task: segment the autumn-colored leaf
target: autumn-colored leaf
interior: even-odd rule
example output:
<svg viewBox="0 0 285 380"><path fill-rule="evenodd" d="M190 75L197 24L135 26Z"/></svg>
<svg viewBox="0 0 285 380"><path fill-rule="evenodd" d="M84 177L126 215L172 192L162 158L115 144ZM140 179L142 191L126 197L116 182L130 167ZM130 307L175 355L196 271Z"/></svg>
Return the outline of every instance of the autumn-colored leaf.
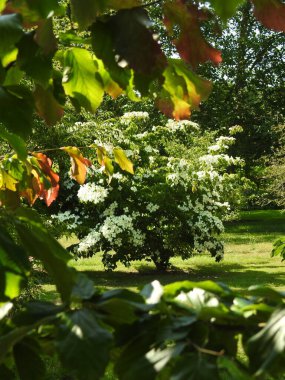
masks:
<svg viewBox="0 0 285 380"><path fill-rule="evenodd" d="M44 199L48 207L56 198L57 198L59 189L59 177L52 169L52 162L47 156L42 153L33 153L33 156L37 158L38 162L39 165L43 174L50 183L50 187L48 189L45 185L41 180L37 180L37 184L39 185L39 191L38 193L40 198Z"/></svg>
<svg viewBox="0 0 285 380"><path fill-rule="evenodd" d="M257 19L265 26L270 29L277 31L285 32L285 5L282 1L278 0L252 0L254 7L254 13Z"/></svg>
<svg viewBox="0 0 285 380"><path fill-rule="evenodd" d="M64 113L64 110L55 98L52 91L52 88L50 87L46 89L39 85L36 85L33 95L35 100L35 104L38 114L45 120L48 125L53 125L60 120Z"/></svg>
<svg viewBox="0 0 285 380"><path fill-rule="evenodd" d="M212 87L211 82L200 77L189 69L182 60L175 59L169 59L169 64L163 75L165 79L162 90L159 95L157 101L157 105L161 111L169 117L173 117L177 120L187 119L191 114L191 109L197 109L202 101L206 99L209 95Z"/></svg>
<svg viewBox="0 0 285 380"><path fill-rule="evenodd" d="M195 69L199 63L203 63L207 61L211 61L215 64L218 64L222 61L221 52L207 43L203 36L200 28L201 12L195 6L190 4L188 5L182 0L177 0L174 2L166 2L164 6L164 12L165 14L164 23L171 37L174 35L174 31L178 28L179 34L178 38L173 41L179 53L180 57L190 64Z"/></svg>
<svg viewBox="0 0 285 380"><path fill-rule="evenodd" d="M37 43L41 48L44 54L47 55L53 54L56 51L57 47L57 43L56 38L53 31L53 23L51 18L47 19L39 22L37 30L36 30L34 38Z"/></svg>
<svg viewBox="0 0 285 380"><path fill-rule="evenodd" d="M106 149L104 147L96 145L93 146L96 147L97 157L99 163L102 168L104 168L104 172L108 175L109 179L110 181L114 172L114 168L113 166L112 159L108 157Z"/></svg>
<svg viewBox="0 0 285 380"><path fill-rule="evenodd" d="M1 169L0 170L0 189L7 189L12 191L16 191L16 185L18 182L17 180L8 174L5 170Z"/></svg>
<svg viewBox="0 0 285 380"><path fill-rule="evenodd" d="M134 174L133 164L132 163L127 157L123 149L119 148L114 148L113 152L115 157L115 161L116 161L122 170L129 172L129 173Z"/></svg>
<svg viewBox="0 0 285 380"><path fill-rule="evenodd" d="M63 147L59 149L63 150L69 154L71 161L71 175L80 185L84 184L86 177L87 171L87 167L91 166L92 165L91 161L83 157L83 156L80 151L77 147L67 146L69 147Z"/></svg>

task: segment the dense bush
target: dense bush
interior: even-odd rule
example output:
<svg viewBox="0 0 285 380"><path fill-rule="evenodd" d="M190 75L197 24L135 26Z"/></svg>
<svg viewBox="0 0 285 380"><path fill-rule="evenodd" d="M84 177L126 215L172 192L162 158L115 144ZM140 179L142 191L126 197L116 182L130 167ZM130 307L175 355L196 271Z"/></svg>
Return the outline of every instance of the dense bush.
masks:
<svg viewBox="0 0 285 380"><path fill-rule="evenodd" d="M223 245L219 237L223 229L222 219L239 199L239 190L243 182L240 169L242 165L242 160L227 155L226 151L235 141L234 137L219 137L212 146L213 134L202 134L197 124L188 121L178 122L170 121L164 126L152 126L146 112L127 113L119 119L103 123L103 141L98 137L96 144L103 147L111 155L114 148L118 145L124 149L128 157L135 165L135 174L131 175L117 169L111 178L102 175L102 169L92 168L89 173L88 182L79 188L70 180L66 180L64 184L68 189L69 194L62 203L62 210L56 215L52 215L52 226L62 233L67 234L73 232L80 238L80 242L74 249L79 256L92 255L100 250L104 251L103 260L107 269L114 269L118 260L128 266L132 260L152 260L158 269L164 269L168 266L170 257L178 255L185 259L196 253L207 251L219 261L223 256ZM77 122L73 130L76 134L76 129L88 127ZM126 159L126 166L131 164Z"/></svg>

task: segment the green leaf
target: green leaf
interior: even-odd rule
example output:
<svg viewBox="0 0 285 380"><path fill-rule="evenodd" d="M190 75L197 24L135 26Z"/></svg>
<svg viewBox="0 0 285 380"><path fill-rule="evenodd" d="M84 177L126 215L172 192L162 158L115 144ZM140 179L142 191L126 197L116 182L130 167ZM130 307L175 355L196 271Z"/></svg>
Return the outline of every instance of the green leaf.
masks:
<svg viewBox="0 0 285 380"><path fill-rule="evenodd" d="M63 86L66 94L75 100L81 106L82 106L87 110L94 113L103 100L104 89L103 88L103 84L100 77L98 77L96 63L93 59L91 53L84 49L76 48L68 49L64 54L64 71Z"/></svg>
<svg viewBox="0 0 285 380"><path fill-rule="evenodd" d="M91 0L71 0L71 5L72 13L74 20L78 22L79 26L83 29L89 26L96 20L97 16L104 13L109 9L113 9L118 10L131 8L140 5L140 0L123 0L125 1L117 0L99 0L95 1Z"/></svg>
<svg viewBox="0 0 285 380"><path fill-rule="evenodd" d="M193 353L182 356L184 357L178 359L173 370L171 375L170 380L200 380L219 379L216 365L213 361L210 355L205 355L198 353Z"/></svg>
<svg viewBox="0 0 285 380"><path fill-rule="evenodd" d="M34 257L41 260L42 263L54 280L58 290L62 297L63 301L68 301L70 297L73 288L76 282L76 273L74 269L67 266L68 261L70 260L72 256L49 234L41 224L35 222L31 222L28 218L23 219L27 225L23 223L17 224L16 228L22 243L27 252Z"/></svg>
<svg viewBox="0 0 285 380"><path fill-rule="evenodd" d="M281 256L283 262L285 259L285 242L281 239L277 239L279 240L275 241L273 245L274 247L271 253L271 257L277 256Z"/></svg>
<svg viewBox="0 0 285 380"><path fill-rule="evenodd" d="M137 320L137 313L140 311L146 311L150 309L150 307L144 303L143 298L138 294L130 291L126 289L116 289L104 292L99 299L97 304L98 310L101 310L104 315L104 319L109 323L113 325L124 324L128 324L132 323Z"/></svg>
<svg viewBox="0 0 285 380"><path fill-rule="evenodd" d="M67 302L71 300L88 299L94 294L94 288L92 282L83 274L77 273L74 268L72 268L67 265L72 257L49 233L42 225L38 215L33 209L22 208L17 211L16 215L21 223L17 224L16 228L24 247L29 254L34 257L40 259L46 269L54 280L58 290L60 293L63 301Z"/></svg>
<svg viewBox="0 0 285 380"><path fill-rule="evenodd" d="M60 306L54 304L50 302L40 301L32 301L24 304L20 311L17 312L13 317L13 321L17 326L34 324L42 319L53 316L55 316L63 311L64 311L64 306L60 305Z"/></svg>
<svg viewBox="0 0 285 380"><path fill-rule="evenodd" d="M65 14L65 10L63 6L60 5L58 0L43 0L39 1L23 0L12 0L12 4L10 5L10 9L15 12L21 13L25 23L29 24L33 23L37 23L41 21L51 17L52 15L56 15L61 16Z"/></svg>
<svg viewBox="0 0 285 380"><path fill-rule="evenodd" d="M72 15L74 20L77 21L81 29L84 29L89 26L94 22L100 11L104 10L105 8L105 1L103 0L94 1L92 0L84 0L84 6L82 0L72 0L70 1L71 5Z"/></svg>
<svg viewBox="0 0 285 380"><path fill-rule="evenodd" d="M3 12L1 11L5 8L6 4L6 1L8 0L0 0L0 12Z"/></svg>
<svg viewBox="0 0 285 380"><path fill-rule="evenodd" d="M227 379L236 380L248 380L252 379L252 377L239 367L237 363L224 356L222 356L218 358L218 362L219 378L221 380L229 380Z"/></svg>
<svg viewBox="0 0 285 380"><path fill-rule="evenodd" d="M19 136L17 134L11 133L2 128L1 130L0 128L0 138L1 138L7 141L15 151L17 154L20 160L25 160L27 156L27 150L25 141ZM10 169L10 174L15 178L16 178L11 171L13 169ZM19 167L19 165L16 166Z"/></svg>
<svg viewBox="0 0 285 380"><path fill-rule="evenodd" d="M256 372L256 376L260 376L267 372L269 372L274 369L282 371L283 367L285 348L285 309L279 309L274 312L264 328L247 341L246 348L250 361L250 367Z"/></svg>
<svg viewBox="0 0 285 380"><path fill-rule="evenodd" d="M139 346L139 341L137 341L137 346L130 344L123 352L116 364L115 370L118 374L120 379L125 380L131 380L135 379L140 380L146 380L144 379L152 380L156 379L159 372L163 370L170 360L178 356L184 348L185 344L181 343L168 348L154 348L144 353Z"/></svg>
<svg viewBox="0 0 285 380"><path fill-rule="evenodd" d="M1 37L0 52L0 58L4 57L8 53L14 50L16 43L20 40L24 33L22 28L20 15L16 14L9 14L7 15L0 15L0 33Z"/></svg>
<svg viewBox="0 0 285 380"><path fill-rule="evenodd" d="M266 300L267 302L271 302L273 301L277 303L282 303L285 297L285 292L283 291L279 291L272 288L260 285L253 285L248 289L249 295L254 296L256 296Z"/></svg>
<svg viewBox="0 0 285 380"><path fill-rule="evenodd" d="M11 66L6 73L5 79L3 83L3 85L4 87L15 86L19 84L24 75L24 72L20 70L17 66Z"/></svg>
<svg viewBox="0 0 285 380"><path fill-rule="evenodd" d="M96 55L96 57L103 61L104 65L108 71L111 78L116 83L124 90L126 90L132 95L131 87L132 87L131 81L132 81L133 74L130 69L125 68L119 66L116 60L114 49L114 44L113 37L111 31L107 22L98 21L92 25L92 48ZM135 99L135 95L133 98Z"/></svg>
<svg viewBox="0 0 285 380"><path fill-rule="evenodd" d="M166 58L163 53L158 42L154 40L152 32L149 28L150 22L146 11L140 8L125 10L120 11L115 15L110 17L105 21L97 21L92 27L92 46L97 57L101 59L109 70L111 76L124 90L130 79L124 78L124 74L127 75L125 68L129 68L134 70L134 80L136 84L140 84L140 88L141 92L147 93L148 85L155 79L161 75L167 64ZM125 82L121 81L120 76ZM144 46L143 50L140 46Z"/></svg>
<svg viewBox="0 0 285 380"><path fill-rule="evenodd" d="M0 365L0 377L1 379L10 380L15 380L15 373L10 369L8 367L4 365Z"/></svg>
<svg viewBox="0 0 285 380"><path fill-rule="evenodd" d="M12 299L16 297L20 294L23 283L27 277L30 265L26 254L24 250L20 247L14 243L7 232L2 230L0 233L0 300Z"/></svg>
<svg viewBox="0 0 285 380"><path fill-rule="evenodd" d="M3 123L10 132L20 136L21 138L26 139L30 133L32 128L33 102L30 92L26 89L22 87L18 86L5 87L7 88L0 87L0 123Z"/></svg>
<svg viewBox="0 0 285 380"><path fill-rule="evenodd" d="M34 329L34 325L28 325L30 326L25 326L17 328L15 328L9 332L5 334L2 334L0 338L0 364L2 363L6 356L17 342L21 341L24 337Z"/></svg>
<svg viewBox="0 0 285 380"><path fill-rule="evenodd" d="M45 365L43 360L39 354L40 348L38 344L33 339L29 338L25 338L20 342L15 345L13 349L16 366L21 380L41 380L45 379Z"/></svg>
<svg viewBox="0 0 285 380"><path fill-rule="evenodd" d="M216 13L223 21L226 21L234 15L239 7L246 1L244 0L226 0L228 1L220 0L210 0L210 2Z"/></svg>
<svg viewBox="0 0 285 380"><path fill-rule="evenodd" d="M25 34L17 45L18 49L19 49L17 63L21 70L25 71L34 81L40 85L45 88L49 86L49 83L52 76L52 56L46 56L40 47L35 40L35 31L25 33Z"/></svg>
<svg viewBox="0 0 285 380"><path fill-rule="evenodd" d="M98 379L103 375L109 360L110 349L112 342L112 334L100 326L96 319L96 314L89 310L81 309L68 314L64 314L61 325L59 327L59 336L57 340L57 346L60 359L64 367L69 370L80 380L93 380Z"/></svg>
<svg viewBox="0 0 285 380"><path fill-rule="evenodd" d="M187 292L195 288L198 288L203 289L214 294L221 295L234 295L230 288L228 288L225 284L212 281L193 282L189 281L180 281L182 282L177 282L169 284L165 286L164 287L164 292L165 296L172 298L179 294L181 291L186 292Z"/></svg>
<svg viewBox="0 0 285 380"><path fill-rule="evenodd" d="M119 148L114 148L113 151L115 157L115 161L117 162L121 169L128 172L132 174L134 174L133 165L131 161L127 158L123 149Z"/></svg>

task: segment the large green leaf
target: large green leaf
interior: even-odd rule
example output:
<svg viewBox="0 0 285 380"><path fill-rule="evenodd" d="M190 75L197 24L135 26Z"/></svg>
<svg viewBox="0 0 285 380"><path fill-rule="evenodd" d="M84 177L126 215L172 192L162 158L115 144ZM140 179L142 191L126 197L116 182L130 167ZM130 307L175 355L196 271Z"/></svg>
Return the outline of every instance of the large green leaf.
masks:
<svg viewBox="0 0 285 380"><path fill-rule="evenodd" d="M30 133L32 128L33 102L30 92L26 89L22 87L18 86L11 86L6 88L0 87L0 123L3 123L10 132L18 135L24 139L26 139Z"/></svg>
<svg viewBox="0 0 285 380"><path fill-rule="evenodd" d="M21 160L25 160L27 156L27 150L25 141L18 135L13 133L9 133L8 131L3 128L1 129L0 130L0 138L6 140L15 151ZM10 174L13 176L11 173Z"/></svg>
<svg viewBox="0 0 285 380"><path fill-rule="evenodd" d="M147 379L150 380L154 380L157 378L157 374L162 371L171 359L177 357L181 352L184 347L184 344L179 344L177 345L162 349L157 349L153 348L144 355L139 355L136 360L131 362L127 360L126 364L124 361L125 357L121 357L119 365L117 366L117 370L122 380L130 380L134 379L141 380Z"/></svg>
<svg viewBox="0 0 285 380"><path fill-rule="evenodd" d="M97 57L103 60L105 66L110 70L110 74L114 80L121 84L117 79L120 68L129 68L134 70L135 75L134 79L140 90L146 93L150 82L162 73L167 64L166 59L158 43L153 37L153 32L149 29L150 21L146 11L140 8L126 10L121 10L115 15L110 17L105 21L98 21L92 27L92 45Z"/></svg>
<svg viewBox="0 0 285 380"><path fill-rule="evenodd" d="M18 13L18 11L22 15L24 22L30 25L30 23L37 23L48 18L49 18L53 15L64 15L64 7L61 5L59 0L43 0L39 1L29 0L11 0L9 6L9 10Z"/></svg>
<svg viewBox="0 0 285 380"><path fill-rule="evenodd" d="M102 101L104 92L103 85L100 75L98 78L96 63L93 59L91 53L84 49L76 48L68 49L64 54L64 71L63 86L66 94L75 100L78 104L80 106L91 112L95 112Z"/></svg>
<svg viewBox="0 0 285 380"><path fill-rule="evenodd" d="M13 352L17 369L19 375L21 380L42 380L46 379L45 374L45 365L43 360L39 354L40 348L36 341L30 338L25 338L14 346Z"/></svg>
<svg viewBox="0 0 285 380"><path fill-rule="evenodd" d="M113 9L118 10L131 8L140 5L140 0L123 0L125 1L117 0L96 0L98 1L90 0L71 0L71 5L72 13L74 20L78 22L79 26L83 29L91 25L96 19L99 15L105 12L109 9Z"/></svg>
<svg viewBox="0 0 285 380"><path fill-rule="evenodd" d="M62 297L63 301L68 301L71 295L72 289L74 285L76 272L67 266L67 262L72 258L63 247L40 225L28 223L30 225L21 224L17 226L17 230L24 247L31 256L41 260L41 261L55 282L56 286Z"/></svg>
<svg viewBox="0 0 285 380"><path fill-rule="evenodd" d="M17 62L21 70L25 71L36 83L40 84L44 88L48 87L50 79L52 75L52 57L45 55L40 47L35 40L35 31L26 33L17 45L19 50L18 55Z"/></svg>
<svg viewBox="0 0 285 380"><path fill-rule="evenodd" d="M20 311L17 312L13 317L13 323L17 325L17 326L34 324L39 321L48 317L55 316L63 311L64 311L64 306L60 305L55 305L54 303L43 301L32 301L24 304Z"/></svg>
<svg viewBox="0 0 285 380"><path fill-rule="evenodd" d="M237 363L224 356L220 356L218 359L219 379L222 380L229 380L227 379L236 380L250 380L252 377L249 376L243 369L239 367Z"/></svg>
<svg viewBox="0 0 285 380"><path fill-rule="evenodd" d="M249 339L246 346L251 368L255 370L257 375L261 375L270 369L282 370L282 363L284 363L285 351L285 309L283 308L275 311L263 329Z"/></svg>
<svg viewBox="0 0 285 380"><path fill-rule="evenodd" d="M5 8L6 2L6 0L0 0L0 12L3 12L1 11Z"/></svg>
<svg viewBox="0 0 285 380"><path fill-rule="evenodd" d="M10 330L9 332L0 336L0 365L1 365L6 355L10 352L14 345L20 341L29 333L34 329L34 325L27 325L29 326L24 326Z"/></svg>
<svg viewBox="0 0 285 380"><path fill-rule="evenodd" d="M92 25L92 48L96 55L96 57L103 61L104 65L107 69L110 76L123 90L127 89L130 84L132 78L132 74L130 70L125 67L124 68L118 65L115 55L113 38L112 31L109 26L109 22L98 21Z"/></svg>
<svg viewBox="0 0 285 380"><path fill-rule="evenodd" d="M177 361L171 375L170 380L200 380L219 379L219 377L216 364L211 356L199 353L191 353L184 356Z"/></svg>
<svg viewBox="0 0 285 380"><path fill-rule="evenodd" d="M21 240L23 246L30 255L40 260L53 279L61 296L63 301L68 302L74 299L89 299L94 293L94 289L90 280L82 274L78 274L75 269L68 266L68 263L72 257L44 227L40 221L37 213L30 209L22 208L17 211L17 216L20 222L16 226L17 231Z"/></svg>
<svg viewBox="0 0 285 380"><path fill-rule="evenodd" d="M112 334L100 326L96 319L96 314L90 310L82 309L63 315L62 322L59 328L59 336L57 340L57 347L61 361L65 368L69 370L75 375L78 380L94 380L98 379L103 375L109 360L110 349L112 342Z"/></svg>
<svg viewBox="0 0 285 380"><path fill-rule="evenodd" d="M15 45L20 39L24 33L22 28L20 15L16 14L10 14L6 15L0 15L0 33L1 37L0 52L0 59L7 53L11 52L15 47Z"/></svg>
<svg viewBox="0 0 285 380"><path fill-rule="evenodd" d="M16 297L20 294L23 283L27 276L29 268L29 262L26 254L24 250L20 247L15 244L10 237L7 232L2 230L0 233L0 301L4 301L8 299L12 299Z"/></svg>

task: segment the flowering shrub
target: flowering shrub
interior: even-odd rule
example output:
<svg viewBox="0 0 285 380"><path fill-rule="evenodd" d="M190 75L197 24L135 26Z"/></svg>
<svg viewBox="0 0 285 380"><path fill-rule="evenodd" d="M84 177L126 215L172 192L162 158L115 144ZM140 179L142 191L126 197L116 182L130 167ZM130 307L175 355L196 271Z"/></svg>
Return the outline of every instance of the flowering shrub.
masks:
<svg viewBox="0 0 285 380"><path fill-rule="evenodd" d="M89 172L88 183L82 185L74 196L79 202L74 209L76 214L68 214L69 222L66 226L70 232L75 232L81 239L75 250L77 254L84 257L103 250L103 262L107 269L114 269L118 261L128 266L134 260L152 260L158 269L164 269L168 266L170 257L178 255L185 259L197 253L208 251L218 262L223 256L223 245L219 237L224 230L222 220L231 207L233 200L237 201L241 175L236 168L242 166L242 160L227 155L226 151L235 141L234 137L218 137L212 145L213 135L202 135L198 125L189 121L175 122L171 120L164 126L151 127L147 112L126 113L117 123L115 133L106 138L107 143L97 140L96 144L102 144L108 152L112 146L120 145L124 149L126 154L135 165L135 175L130 175L116 169L111 180L102 176L102 169L91 168ZM59 221L63 222L64 213L57 217ZM71 192L67 198L72 198Z"/></svg>

